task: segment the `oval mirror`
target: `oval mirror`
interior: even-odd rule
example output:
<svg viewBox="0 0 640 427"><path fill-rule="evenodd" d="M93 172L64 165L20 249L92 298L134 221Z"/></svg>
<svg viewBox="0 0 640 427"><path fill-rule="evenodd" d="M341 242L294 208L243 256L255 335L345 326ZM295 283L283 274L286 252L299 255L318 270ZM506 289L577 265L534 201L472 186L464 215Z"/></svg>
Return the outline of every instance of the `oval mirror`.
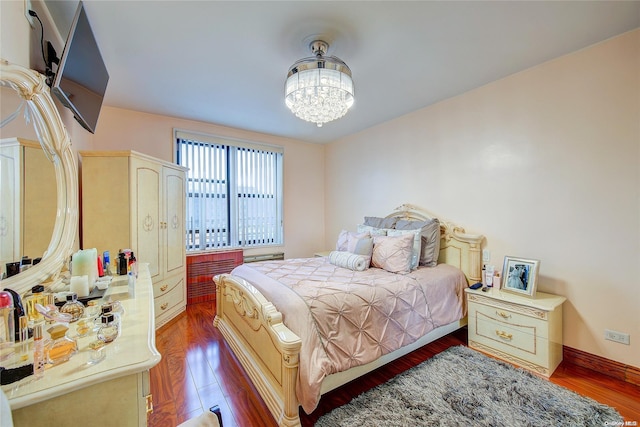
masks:
<svg viewBox="0 0 640 427"><path fill-rule="evenodd" d="M31 257L42 256L39 263L15 275L0 280L0 288L11 288L22 295L34 285L42 283L55 287L58 283L62 267L71 254L78 227L78 213L77 166L72 152L70 139L53 101L43 75L0 59L0 87L4 93L8 90L16 93L19 101L12 105L6 105L8 97L2 96L2 126L0 136L7 146L34 146L23 140L24 134L17 135L13 129L23 127L11 123L26 117L30 131L38 141L45 157L52 166L53 171L48 175L43 171L28 178L42 181L42 188L53 183L44 181L49 176L55 176L55 206L52 210L54 217L51 237L47 240L51 219L46 217L46 208L29 206L25 207L24 196L16 185L15 165L6 157L0 164L0 195L11 202L0 204L0 253L2 260L0 271L6 272L6 262L17 261L3 258L10 252L12 257L27 255ZM22 233L22 224L15 219L25 217L18 209L30 210L32 216L42 215L41 228L27 230L25 234L31 234L34 240L41 240L33 248L41 248L48 240L48 245L42 254L25 253L24 244L18 245L14 241L19 238L23 243L29 236ZM20 247L20 254L16 254L16 247Z"/></svg>

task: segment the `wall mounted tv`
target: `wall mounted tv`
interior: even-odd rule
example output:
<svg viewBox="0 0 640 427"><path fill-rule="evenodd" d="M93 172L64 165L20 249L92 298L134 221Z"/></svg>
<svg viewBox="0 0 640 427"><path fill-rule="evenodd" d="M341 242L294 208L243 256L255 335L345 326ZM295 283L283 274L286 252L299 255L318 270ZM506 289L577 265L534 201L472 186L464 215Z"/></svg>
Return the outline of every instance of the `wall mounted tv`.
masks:
<svg viewBox="0 0 640 427"><path fill-rule="evenodd" d="M75 118L81 125L91 133L95 133L97 123L109 77L108 73L91 28L83 3L80 2L69 33L51 89L63 105L72 110Z"/></svg>

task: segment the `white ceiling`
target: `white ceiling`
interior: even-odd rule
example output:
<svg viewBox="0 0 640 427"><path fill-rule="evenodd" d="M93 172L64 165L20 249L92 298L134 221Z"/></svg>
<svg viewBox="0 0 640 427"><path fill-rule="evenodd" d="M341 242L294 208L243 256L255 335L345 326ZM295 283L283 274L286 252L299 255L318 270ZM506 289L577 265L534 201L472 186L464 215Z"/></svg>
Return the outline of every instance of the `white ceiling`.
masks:
<svg viewBox="0 0 640 427"><path fill-rule="evenodd" d="M469 1L410 1L339 1L256 1L85 1L86 10L110 75L105 105L218 124L318 143L329 142L477 87L640 26L640 1ZM320 35L331 44L329 53L345 61L352 70L356 93L356 104L346 116L321 128L292 116L282 100L287 69L297 60L310 55L308 44L313 35ZM78 1L45 1L63 37L67 35Z"/></svg>

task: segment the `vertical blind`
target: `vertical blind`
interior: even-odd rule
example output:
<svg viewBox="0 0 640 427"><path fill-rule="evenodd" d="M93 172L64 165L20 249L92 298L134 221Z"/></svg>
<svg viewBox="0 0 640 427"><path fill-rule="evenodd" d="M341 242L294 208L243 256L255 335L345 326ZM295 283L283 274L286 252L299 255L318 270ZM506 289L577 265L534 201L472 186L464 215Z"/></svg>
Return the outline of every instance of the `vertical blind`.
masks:
<svg viewBox="0 0 640 427"><path fill-rule="evenodd" d="M177 148L176 153L177 163L188 168L187 177L187 197L186 238L188 251L194 251L219 248L250 247L269 245L279 245L283 243L282 208L282 190L283 152L282 148L220 138L214 136L175 131Z"/></svg>

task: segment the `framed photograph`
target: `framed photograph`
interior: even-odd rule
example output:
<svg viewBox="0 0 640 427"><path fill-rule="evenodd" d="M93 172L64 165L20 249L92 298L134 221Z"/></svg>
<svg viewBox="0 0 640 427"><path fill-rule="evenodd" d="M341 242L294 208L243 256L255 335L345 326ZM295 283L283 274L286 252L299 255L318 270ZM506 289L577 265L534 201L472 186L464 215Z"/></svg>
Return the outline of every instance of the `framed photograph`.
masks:
<svg viewBox="0 0 640 427"><path fill-rule="evenodd" d="M537 279L539 268L539 260L535 260L505 256L502 275L502 290L519 294L526 297L535 298L536 292Z"/></svg>

